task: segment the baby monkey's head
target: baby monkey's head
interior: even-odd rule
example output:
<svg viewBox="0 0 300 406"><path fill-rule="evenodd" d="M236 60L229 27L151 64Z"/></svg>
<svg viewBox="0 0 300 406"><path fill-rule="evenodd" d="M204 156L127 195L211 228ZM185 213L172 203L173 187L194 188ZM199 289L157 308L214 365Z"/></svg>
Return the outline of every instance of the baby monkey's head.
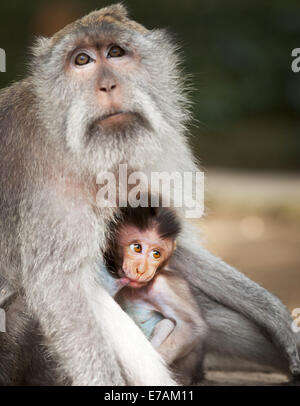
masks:
<svg viewBox="0 0 300 406"><path fill-rule="evenodd" d="M164 268L167 264L172 254L176 247L176 239L181 229L179 220L173 209L165 208L140 207L134 208L129 207L122 210L122 219L115 233L114 250L114 267L118 277L127 278L131 281L129 286L134 287L141 287L152 279L158 271Z"/></svg>

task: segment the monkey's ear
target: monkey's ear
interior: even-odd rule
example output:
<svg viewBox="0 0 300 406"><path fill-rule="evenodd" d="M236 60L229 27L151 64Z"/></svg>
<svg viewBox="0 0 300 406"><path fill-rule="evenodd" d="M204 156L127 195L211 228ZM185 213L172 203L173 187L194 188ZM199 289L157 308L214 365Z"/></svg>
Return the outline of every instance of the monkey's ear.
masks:
<svg viewBox="0 0 300 406"><path fill-rule="evenodd" d="M31 51L33 55L33 56L38 57L44 55L51 47L51 41L49 38L43 37L37 37L32 47L31 46Z"/></svg>
<svg viewBox="0 0 300 406"><path fill-rule="evenodd" d="M174 244L174 249L173 247L174 251L175 251L177 247L177 242L175 239Z"/></svg>
<svg viewBox="0 0 300 406"><path fill-rule="evenodd" d="M128 12L126 7L121 3L116 3L103 9L105 12L117 17L128 17Z"/></svg>

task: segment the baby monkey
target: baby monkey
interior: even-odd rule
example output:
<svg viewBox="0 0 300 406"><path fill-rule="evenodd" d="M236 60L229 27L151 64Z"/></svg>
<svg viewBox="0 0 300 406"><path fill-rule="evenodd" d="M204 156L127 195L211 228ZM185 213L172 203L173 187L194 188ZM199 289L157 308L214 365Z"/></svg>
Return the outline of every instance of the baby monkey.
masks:
<svg viewBox="0 0 300 406"><path fill-rule="evenodd" d="M121 220L111 225L111 232L104 258L110 275L106 274L106 286L111 294L123 309L141 329L166 362L172 369L183 384L190 384L198 382L203 376L203 368L204 346L208 329L197 303L194 298L186 281L169 267L168 263L176 247L176 239L180 231L180 222L174 211L168 208L129 207L121 211Z"/></svg>

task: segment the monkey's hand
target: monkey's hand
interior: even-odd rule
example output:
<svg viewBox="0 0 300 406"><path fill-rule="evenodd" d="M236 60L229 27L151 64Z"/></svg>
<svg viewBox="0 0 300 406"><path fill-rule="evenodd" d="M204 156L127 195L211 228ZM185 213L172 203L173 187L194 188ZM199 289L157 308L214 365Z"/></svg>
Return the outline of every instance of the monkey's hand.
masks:
<svg viewBox="0 0 300 406"><path fill-rule="evenodd" d="M153 330L152 337L150 340L151 344L155 347L154 348L158 349L161 344L165 341L170 334L171 334L175 327L175 323L172 321L168 319L164 319L159 322L158 322Z"/></svg>

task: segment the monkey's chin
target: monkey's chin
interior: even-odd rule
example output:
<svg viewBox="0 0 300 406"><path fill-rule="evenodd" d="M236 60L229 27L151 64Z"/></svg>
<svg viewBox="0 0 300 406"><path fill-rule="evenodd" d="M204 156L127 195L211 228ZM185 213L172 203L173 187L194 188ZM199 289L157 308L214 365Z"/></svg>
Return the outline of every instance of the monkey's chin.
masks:
<svg viewBox="0 0 300 406"><path fill-rule="evenodd" d="M130 281L127 286L132 287L130 288L134 288L136 289L144 287L149 284L150 280L145 281L141 282L140 282L137 280L133 280L129 279Z"/></svg>
<svg viewBox="0 0 300 406"><path fill-rule="evenodd" d="M133 288L137 289L135 288L140 288L144 287L147 283L146 282L142 282L132 281L132 279L128 285L129 287Z"/></svg>
<svg viewBox="0 0 300 406"><path fill-rule="evenodd" d="M127 277L128 276L124 276L120 279L123 281L123 280L126 281L126 285L129 287L134 288L140 288L146 285L148 283L146 282L139 282L135 280L133 280ZM125 286L125 283L124 284Z"/></svg>
<svg viewBox="0 0 300 406"><path fill-rule="evenodd" d="M146 285L150 281L148 280L143 282L139 282L138 280L131 279L130 277L126 275L126 272L122 269L121 268L118 272L119 280L123 285L127 285L129 287L136 288L140 288Z"/></svg>

